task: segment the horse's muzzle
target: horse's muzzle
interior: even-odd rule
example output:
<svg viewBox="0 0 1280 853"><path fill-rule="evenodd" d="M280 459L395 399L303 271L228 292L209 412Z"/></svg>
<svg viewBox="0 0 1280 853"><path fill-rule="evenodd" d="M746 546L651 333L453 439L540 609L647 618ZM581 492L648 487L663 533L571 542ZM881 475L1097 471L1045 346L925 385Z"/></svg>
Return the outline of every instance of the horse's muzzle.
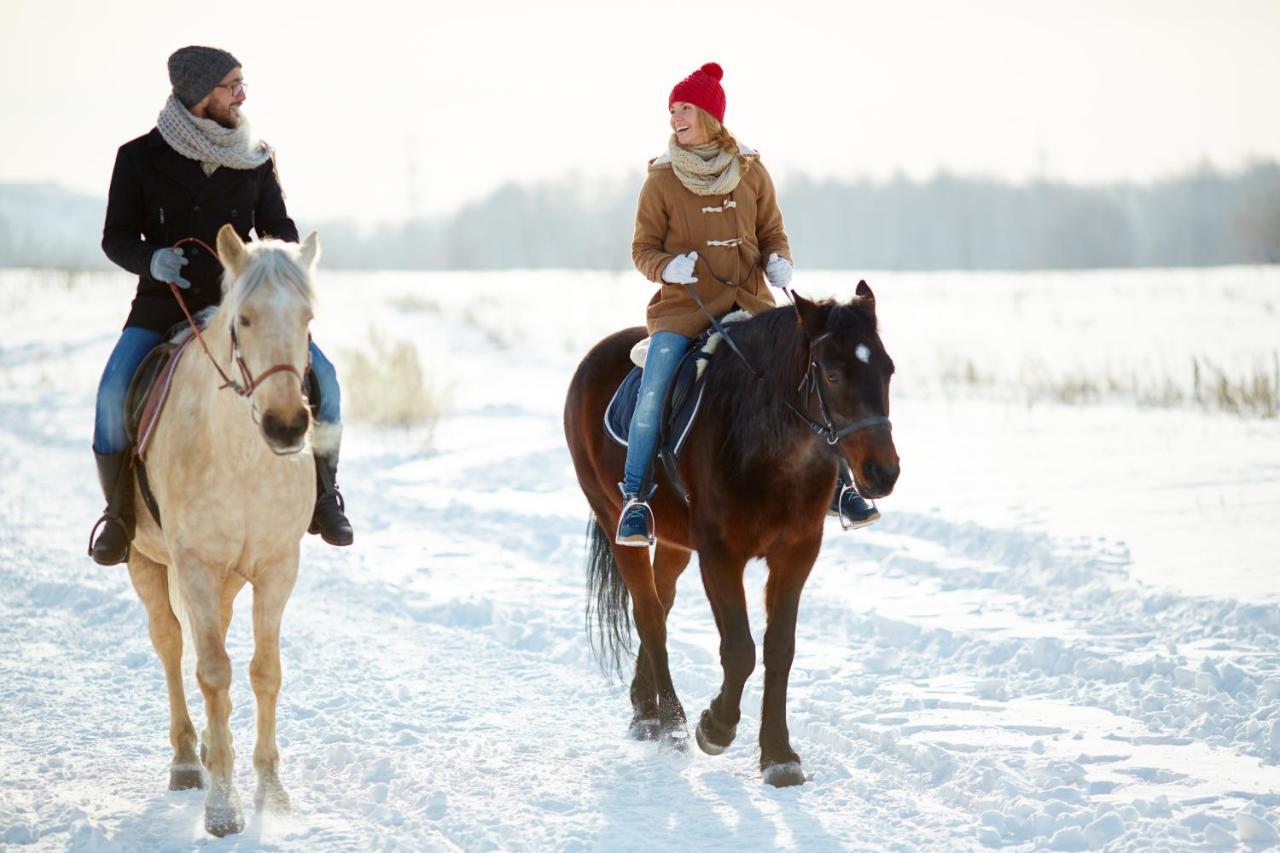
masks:
<svg viewBox="0 0 1280 853"><path fill-rule="evenodd" d="M278 454L298 453L305 445L305 437L310 424L310 414L306 408L302 406L287 421L271 411L264 413L261 420L261 431L269 447Z"/></svg>
<svg viewBox="0 0 1280 853"><path fill-rule="evenodd" d="M858 490L863 497L869 499L878 499L889 495L893 490L900 472L899 462L896 457L890 461L872 458L864 460L857 470Z"/></svg>

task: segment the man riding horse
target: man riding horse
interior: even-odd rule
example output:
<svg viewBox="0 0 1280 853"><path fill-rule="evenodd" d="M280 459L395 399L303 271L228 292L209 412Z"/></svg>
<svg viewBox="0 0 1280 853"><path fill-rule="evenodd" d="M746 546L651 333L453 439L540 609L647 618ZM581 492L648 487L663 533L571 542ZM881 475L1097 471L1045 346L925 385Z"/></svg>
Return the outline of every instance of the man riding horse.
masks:
<svg viewBox="0 0 1280 853"><path fill-rule="evenodd" d="M298 230L287 212L271 146L254 138L240 108L248 95L240 63L226 50L192 45L175 51L167 60L172 92L151 131L119 147L112 177L101 247L110 259L139 278L137 291L120 337L108 361L98 389L93 447L107 507L94 530L102 529L89 548L94 561L107 566L127 561L135 523L131 445L126 431L125 398L132 376L145 357L184 316L169 287L177 285L192 313L221 302L223 265L210 251L222 226L230 223L243 241L251 234L297 243ZM313 441L318 487L311 529L332 545L350 545L354 536L335 482L341 432L339 387L334 367L313 342L309 355L318 399L311 400L315 421Z"/></svg>

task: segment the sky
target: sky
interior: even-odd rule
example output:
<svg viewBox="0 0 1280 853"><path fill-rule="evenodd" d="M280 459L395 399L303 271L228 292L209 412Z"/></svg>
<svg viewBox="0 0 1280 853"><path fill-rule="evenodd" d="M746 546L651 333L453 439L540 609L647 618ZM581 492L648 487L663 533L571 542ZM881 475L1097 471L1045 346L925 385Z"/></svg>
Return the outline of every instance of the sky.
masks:
<svg viewBox="0 0 1280 853"><path fill-rule="evenodd" d="M0 144L0 181L39 181L105 197L116 147L150 129L169 92L165 59L175 48L192 43L222 46L240 59L250 91L245 108L255 132L274 146L292 214L309 221L344 217L367 225L451 211L509 181L530 182L576 176L585 192L638 171L667 145L667 95L675 83L707 60L724 66L728 128L757 150L780 182L800 172L817 177L925 178L941 170L1021 181L1040 176L1073 182L1150 181L1208 162L1231 169L1258 157L1280 158L1280 0L1126 0L903 2L736 1L717 5L660 0L632 3L591 0L313 3L282 0L268 4L39 0L0 0L0 96L6 131Z"/></svg>

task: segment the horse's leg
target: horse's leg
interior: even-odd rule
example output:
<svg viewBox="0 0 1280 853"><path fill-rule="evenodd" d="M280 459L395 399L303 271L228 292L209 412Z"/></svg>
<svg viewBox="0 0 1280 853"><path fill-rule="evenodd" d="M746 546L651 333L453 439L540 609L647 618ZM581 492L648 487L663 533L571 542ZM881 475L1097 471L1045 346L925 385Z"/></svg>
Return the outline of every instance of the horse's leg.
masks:
<svg viewBox="0 0 1280 853"><path fill-rule="evenodd" d="M282 615L296 578L298 559L296 553L290 564L268 573L254 583L253 620L255 651L250 667L250 677L256 700L257 714L257 737L254 752L254 765L258 779L254 805L258 811L284 814L290 811L290 800L279 779L278 773L279 755L276 739L276 704L281 681L281 671L279 655L279 635Z"/></svg>
<svg viewBox="0 0 1280 853"><path fill-rule="evenodd" d="M205 823L207 831L218 836L240 831L244 824L243 812L233 778L233 760L232 739L229 726L231 666L224 644L225 582L221 575L207 568L188 554L175 554L182 594L186 604L189 622L197 653L197 679L205 699L207 725L202 749L209 781L205 802Z"/></svg>
<svg viewBox="0 0 1280 853"><path fill-rule="evenodd" d="M669 669L666 641L666 611L659 593L647 550L610 544L621 577L631 596L635 626L641 643L643 656L650 669L657 701L658 739L671 747L683 750L687 744L686 715L676 695Z"/></svg>
<svg viewBox="0 0 1280 853"><path fill-rule="evenodd" d="M128 562L130 579L147 612L150 637L164 670L170 706L170 739L174 754L170 769L169 790L179 790L204 787L200 764L196 754L196 735L186 702L182 672L182 636L180 624L170 605L166 567L142 555L137 548L132 548Z"/></svg>
<svg viewBox="0 0 1280 853"><path fill-rule="evenodd" d="M234 600L247 581L242 576L236 573L231 573L227 577L220 593L219 614L222 642L225 644L233 614ZM204 765L206 757L206 744L208 740L208 721L206 717L206 726L202 733L200 749L200 761Z"/></svg>
<svg viewBox="0 0 1280 853"><path fill-rule="evenodd" d="M657 740L659 728L656 680L642 641L636 658L635 671L630 693L634 713L630 729L631 736L638 740ZM655 586L664 611L664 621L674 603L677 579L687 566L692 552L658 542L655 548L653 566Z"/></svg>
<svg viewBox="0 0 1280 853"><path fill-rule="evenodd" d="M697 742L704 752L715 756L722 753L734 740L740 716L740 703L745 682L756 666L755 646L750 630L743 581L746 559L730 555L717 548L700 548L699 557L704 587L721 637L720 652L723 674L722 689L701 716L696 731Z"/></svg>
<svg viewBox="0 0 1280 853"><path fill-rule="evenodd" d="M767 625L764 644L765 677L760 738L762 771L766 782L779 787L802 784L805 780L799 758L790 745L786 714L786 700L789 675L794 656L796 623L801 592L817 556L821 541L819 536L767 555L769 574L766 589Z"/></svg>

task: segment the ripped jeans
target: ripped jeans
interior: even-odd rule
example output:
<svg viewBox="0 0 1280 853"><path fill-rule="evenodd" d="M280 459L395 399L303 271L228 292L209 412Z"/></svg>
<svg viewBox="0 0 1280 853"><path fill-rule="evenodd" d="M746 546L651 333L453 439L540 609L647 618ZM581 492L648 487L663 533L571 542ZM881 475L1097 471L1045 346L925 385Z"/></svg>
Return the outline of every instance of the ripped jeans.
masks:
<svg viewBox="0 0 1280 853"><path fill-rule="evenodd" d="M630 426L623 484L624 491L631 495L637 494L653 460L660 433L660 423L669 388L676 369L690 343L690 338L670 331L657 331L651 337L638 393L639 399Z"/></svg>

